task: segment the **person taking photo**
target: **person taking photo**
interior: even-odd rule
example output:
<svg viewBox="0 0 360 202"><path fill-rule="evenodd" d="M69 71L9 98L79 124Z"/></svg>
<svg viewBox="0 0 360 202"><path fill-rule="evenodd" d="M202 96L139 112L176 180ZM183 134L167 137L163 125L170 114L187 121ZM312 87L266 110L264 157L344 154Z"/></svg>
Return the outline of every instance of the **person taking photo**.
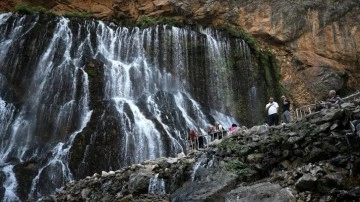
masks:
<svg viewBox="0 0 360 202"><path fill-rule="evenodd" d="M279 106L277 102L274 101L273 97L270 97L269 99L269 103L267 104L266 105L265 111L268 113L268 125L270 126L274 125L278 125L278 110Z"/></svg>

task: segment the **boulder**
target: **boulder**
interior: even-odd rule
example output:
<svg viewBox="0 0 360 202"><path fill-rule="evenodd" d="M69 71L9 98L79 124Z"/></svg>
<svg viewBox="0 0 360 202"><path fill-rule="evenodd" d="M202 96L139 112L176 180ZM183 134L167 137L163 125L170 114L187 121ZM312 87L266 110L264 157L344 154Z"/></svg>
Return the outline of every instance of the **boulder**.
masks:
<svg viewBox="0 0 360 202"><path fill-rule="evenodd" d="M274 202L272 201L281 202L295 202L296 200L292 192L287 189L283 188L278 184L274 184L269 182L264 182L266 183L261 183L250 186L244 186L233 190L226 194L225 198L225 202Z"/></svg>

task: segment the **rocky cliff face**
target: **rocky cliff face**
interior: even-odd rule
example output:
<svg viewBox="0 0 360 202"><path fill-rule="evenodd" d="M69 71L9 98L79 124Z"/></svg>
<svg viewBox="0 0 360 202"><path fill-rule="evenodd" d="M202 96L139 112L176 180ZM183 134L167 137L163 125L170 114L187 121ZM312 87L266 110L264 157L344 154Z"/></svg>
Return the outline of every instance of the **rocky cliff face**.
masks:
<svg viewBox="0 0 360 202"><path fill-rule="evenodd" d="M60 15L71 12L76 12L91 13L98 18L103 19L107 19L113 15L113 0L77 0L73 1L65 0L5 0L0 2L0 11L14 11L16 5L21 3L25 3L31 6L40 6L45 8L51 10Z"/></svg>
<svg viewBox="0 0 360 202"><path fill-rule="evenodd" d="M257 38L261 43L263 48L268 48L276 54L281 68L282 84L296 105L300 105L322 99L330 89L334 89L345 95L348 91L360 89L359 79L360 75L359 67L360 63L360 14L360 4L358 0L344 0L340 1L328 0L309 1L269 0L265 1L259 0L246 0L238 1L228 0L224 1L162 0L151 1L147 0L90 0L68 1L62 0L54 1L32 0L31 5L39 5L55 11L60 14L72 11L93 13L97 18L116 20L137 19L144 15L153 17L172 16L191 24L210 25L218 25L226 23L235 25ZM8 0L0 2L0 10L11 10L20 0Z"/></svg>

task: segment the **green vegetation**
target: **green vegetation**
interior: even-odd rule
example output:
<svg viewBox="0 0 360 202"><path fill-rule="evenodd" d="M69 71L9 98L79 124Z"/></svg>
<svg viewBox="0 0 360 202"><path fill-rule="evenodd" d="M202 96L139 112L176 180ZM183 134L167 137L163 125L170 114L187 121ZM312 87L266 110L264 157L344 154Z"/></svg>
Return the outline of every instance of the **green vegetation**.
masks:
<svg viewBox="0 0 360 202"><path fill-rule="evenodd" d="M242 145L235 141L230 138L225 140L218 145L217 146L220 150L224 150L226 153L235 154L239 156L242 156L247 155L253 151L253 149L246 145Z"/></svg>
<svg viewBox="0 0 360 202"><path fill-rule="evenodd" d="M94 78L96 75L96 73L94 69L87 69L87 71L86 71L89 76L89 77Z"/></svg>
<svg viewBox="0 0 360 202"><path fill-rule="evenodd" d="M95 78L97 74L96 71L95 67L93 66L95 65L88 65L86 69L85 67L85 72L87 73L90 78Z"/></svg>
<svg viewBox="0 0 360 202"><path fill-rule="evenodd" d="M231 36L243 39L248 45L252 51L255 57L257 57L261 68L263 68L263 72L265 76L265 80L267 87L268 85L268 90L267 94L273 96L277 97L285 94L285 90L279 83L281 75L280 68L277 60L275 55L269 50L260 50L260 46L257 40L249 34L245 32L239 28L235 26L227 24L224 24L214 28L227 33Z"/></svg>
<svg viewBox="0 0 360 202"><path fill-rule="evenodd" d="M240 145L235 142L237 141L233 141L229 139L225 139L225 140L221 142L221 143L217 145L218 148L223 150L227 150L227 152L235 151L238 150Z"/></svg>
<svg viewBox="0 0 360 202"><path fill-rule="evenodd" d="M89 12L67 12L69 13L64 13L63 16L69 18L75 17L76 18L94 18L94 17L93 13Z"/></svg>
<svg viewBox="0 0 360 202"><path fill-rule="evenodd" d="M228 170L231 170L232 171L246 168L246 164L243 163L239 161L232 161L230 162L229 162L225 164L225 168Z"/></svg>
<svg viewBox="0 0 360 202"><path fill-rule="evenodd" d="M237 101L236 104L236 108L240 115L241 114L247 114L247 105L246 101L244 97L240 97Z"/></svg>
<svg viewBox="0 0 360 202"><path fill-rule="evenodd" d="M50 14L54 14L55 13L51 10L48 10L45 8L41 6L30 6L29 4L25 3L20 3L15 6L16 13L17 12L25 14L40 13Z"/></svg>
<svg viewBox="0 0 360 202"><path fill-rule="evenodd" d="M258 78L262 85L266 86L266 90L263 94L262 98L267 99L270 95L278 99L282 94L286 94L285 90L279 81L281 77L280 67L277 59L274 53L270 50L266 48L260 46L260 44L255 37L252 36L240 28L233 25L226 24L215 27L215 28L227 34L231 37L240 38L244 40L251 50L252 56L257 59L257 64L259 64L259 72ZM239 100L236 109L242 114L246 114L246 108L247 104L245 100ZM236 52L234 52L231 57L236 62L241 63L241 58L237 58L239 54ZM264 120L256 120L260 123Z"/></svg>
<svg viewBox="0 0 360 202"><path fill-rule="evenodd" d="M232 58L217 57L215 58L210 59L213 60L215 64L214 64L220 71L224 73L229 72L235 63L233 59L232 61Z"/></svg>
<svg viewBox="0 0 360 202"><path fill-rule="evenodd" d="M249 46L249 47L257 52L259 51L259 45L256 39L249 34L245 32L239 28L232 25L226 24L225 24L215 27L217 29L226 32L231 36L243 39Z"/></svg>
<svg viewBox="0 0 360 202"><path fill-rule="evenodd" d="M157 25L157 20L155 18L151 18L146 16L141 16L136 22L135 24L140 27L148 27L152 26Z"/></svg>
<svg viewBox="0 0 360 202"><path fill-rule="evenodd" d="M25 14L42 13L46 14L55 15L55 12L51 10L49 10L41 6L32 6L26 3L20 3L15 6L15 10L20 13ZM69 12L62 15L65 17L69 17L86 18L93 18L94 16L92 13L88 12Z"/></svg>
<svg viewBox="0 0 360 202"><path fill-rule="evenodd" d="M226 170L233 172L239 176L239 177L243 178L247 176L250 172L250 170L247 166L247 165L239 161L233 161L226 163L224 166Z"/></svg>
<svg viewBox="0 0 360 202"><path fill-rule="evenodd" d="M179 27L183 26L183 22L178 19L179 18L171 17L160 17L162 18L156 17L156 18L145 16L141 16L135 23L135 25L140 27L143 28L149 27L157 25L164 25L175 26Z"/></svg>
<svg viewBox="0 0 360 202"><path fill-rule="evenodd" d="M269 87L268 90L269 95L272 95L276 97L280 97L281 95L285 94L285 90L279 81L281 76L280 67L277 60L275 55L271 52L268 50L266 50L261 53L260 58L260 64L264 67L266 79L266 82Z"/></svg>

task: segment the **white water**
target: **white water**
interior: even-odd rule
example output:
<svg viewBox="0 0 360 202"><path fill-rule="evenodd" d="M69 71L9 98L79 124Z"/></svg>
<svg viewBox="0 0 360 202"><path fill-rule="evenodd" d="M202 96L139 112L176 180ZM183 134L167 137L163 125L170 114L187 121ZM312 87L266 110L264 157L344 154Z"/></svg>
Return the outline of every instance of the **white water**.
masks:
<svg viewBox="0 0 360 202"><path fill-rule="evenodd" d="M0 128L0 134L5 134L10 125L13 120L15 109L15 108L11 103L7 103L3 100L0 97L0 122L3 127ZM0 136L1 141L0 144L0 149L1 153L4 153L4 150L2 149L6 148L6 144L9 143L3 139L3 136ZM1 164L4 160L4 156L1 156L0 159ZM1 79L0 81L1 84ZM1 74L0 77L1 78Z"/></svg>
<svg viewBox="0 0 360 202"><path fill-rule="evenodd" d="M58 188L62 185L67 182L73 180L73 176L69 168L68 162L69 160L69 151L76 136L76 135L80 133L89 121L92 113L89 109L88 104L88 94L89 96L88 87L88 79L86 75L83 79L84 86L83 90L84 96L82 100L82 104L84 107L82 111L82 118L83 116L82 122L78 130L71 134L69 139L65 143L61 142L58 143L51 152L53 157L48 161L46 165L41 168L40 169L37 176L34 179L32 183L30 192L29 197L40 197L44 194L38 192L39 181L40 177L45 169L51 170L52 175L49 176L49 180L61 182L53 185ZM61 172L55 175L52 173L55 173L60 170Z"/></svg>
<svg viewBox="0 0 360 202"><path fill-rule="evenodd" d="M234 119L219 112L224 107L231 108L230 97L222 97L220 88L230 91L231 84L225 79L228 73L226 57L230 54L230 43L208 29L201 30L205 40L199 40L199 32L173 27L159 26L142 30L138 28L115 27L104 22L88 21L82 25L75 31L70 28L70 21L65 18L60 18L48 43L42 52L38 50L38 58L31 58L31 65L27 68L35 71L27 74L20 107L16 108L14 103L8 103L0 95L0 152L2 165L9 163L11 158L18 163L24 163L35 159L39 166L35 177L32 182L29 197L38 197L60 188L64 183L74 178L68 164L70 150L77 135L82 132L91 118L92 112L89 108L89 85L88 76L84 70L88 57L102 62L104 74L104 94L102 100L114 104L115 114L123 127L120 134L115 134L120 137L122 145L118 145L119 157L113 161L126 161L126 164L139 163L145 160L184 152L184 139L189 128L194 128L205 134L209 124L208 115L203 112L200 105L189 93L189 68L192 62L187 51L195 46L201 45L206 48L207 65L212 73L209 86L209 92L214 92L214 101L210 105L218 107L211 110L210 115L224 126L229 128L232 123L238 123ZM22 24L29 21L26 17L19 17L8 27L3 27L10 19L11 14L0 14L0 63L4 65L12 51L19 44L23 47L27 47L26 36L37 24L38 17L34 17L29 24ZM16 190L18 183L12 170L13 166L8 164L2 170L6 175L6 190L5 197L16 200ZM9 91L10 81L0 73L0 91ZM87 166L85 160L90 154L88 144L81 165ZM242 41L238 41L239 48L247 50ZM12 72L5 66L0 65L0 70ZM168 109L172 113L164 115L163 108ZM15 59L9 63L15 66L19 61ZM150 112L151 116L144 114L144 107ZM92 136L104 134L97 131ZM140 105L138 101L143 101L145 105ZM164 142L164 135L169 142ZM228 91L225 95L232 95Z"/></svg>
<svg viewBox="0 0 360 202"><path fill-rule="evenodd" d="M151 177L149 184L148 191L149 194L163 195L166 194L165 186L165 182L164 179L158 177L159 174L157 173L156 175Z"/></svg>
<svg viewBox="0 0 360 202"><path fill-rule="evenodd" d="M186 121L189 128L199 128L203 133L208 124L201 111L199 104L194 101L188 93L186 98L192 100L193 104L192 109L197 111L198 117L196 120L188 116L188 112L184 110L183 93L189 87L185 79L187 75L186 69L187 65L187 61L186 54L178 54L187 50L187 43L181 44L177 40L186 39L188 34L195 44L197 40L190 35L196 36L194 32L177 28L168 29L166 26L158 26L154 29L151 28L143 30L136 28L132 30L125 28L118 28L114 30L101 21L97 27L97 37L98 45L95 49L95 55L99 58L104 58L106 66L105 71L105 100L114 100L118 113L124 115L123 122L124 125L130 125L131 131L125 131L124 143L125 141L125 156L132 156L132 163L138 163L147 159L153 159L164 155L164 153L159 131L155 127L152 122L142 115L141 111L136 104L138 97L146 95L148 107L166 131L166 133L171 141L171 147L178 153L183 151L182 143L178 142L183 140L184 134L180 131L168 127L160 118L161 112L156 104L154 94L160 91L171 92L175 97L177 107L181 112ZM166 50L165 43L163 42L172 37L172 44L175 50L172 57L172 62L178 67L171 73L164 70L168 67L163 67L163 63L167 61L170 53L161 50ZM130 106L135 118L135 124L131 125L129 119L124 111L125 104ZM223 119L219 113L214 116L228 126L237 121L231 119ZM154 55L150 60L148 57L148 50L151 46ZM136 145L135 151L129 151L131 145Z"/></svg>
<svg viewBox="0 0 360 202"><path fill-rule="evenodd" d="M63 17L57 25L53 36L45 52L40 55L36 70L31 78L27 90L26 101L16 117L13 118L14 114L14 110L10 103L5 104L0 98L0 113L2 130L8 131L1 133L4 140L1 141L1 163L4 163L7 158L14 158L21 162L25 162L29 159L35 159L42 154L44 147L35 145L39 142L39 137L36 137L38 125L42 123L45 115L52 115L52 130L48 131L51 139L59 139L57 135L64 134L64 128L74 124L72 119L75 115L81 117L75 131L67 134L68 138L58 141L47 142L46 145L50 150L47 156L47 160L40 166L37 174L32 183L31 189L29 197L39 197L46 193L38 189L44 189L43 185L39 184L40 176L51 184L50 189L59 188L66 182L73 178L68 166L68 152L76 135L83 129L90 118L91 112L88 108L88 79L85 72L76 64L77 58L70 57L70 47L66 44L71 44L73 37L68 25L69 21ZM2 169L6 176L6 182L4 186L6 190L4 198L9 201L20 201L16 194L16 190L18 183L12 170L13 166L7 166ZM11 47L11 43L23 34L26 34L34 25L36 21L29 27L25 27L21 26L25 17L19 19L19 25L14 25L19 28L13 30L5 44L0 44L5 47L5 51L9 51ZM56 53L61 46L65 47L59 63L54 63L54 58L57 57ZM76 91L81 91L82 97L80 100L76 100ZM81 78L81 81L77 81L79 70L85 76ZM76 85L78 82L82 82L82 89L78 89ZM66 92L56 91L66 86ZM75 79L69 83L67 80L69 77ZM59 79L54 79L52 75L57 75Z"/></svg>
<svg viewBox="0 0 360 202"><path fill-rule="evenodd" d="M195 175L200 166L202 162L200 161L198 161L194 164L193 169L193 170L191 174L191 181L194 181L195 179Z"/></svg>
<svg viewBox="0 0 360 202"><path fill-rule="evenodd" d="M199 170L205 170L199 168L209 168L213 166L215 158L214 154L211 159L209 159L203 156L199 157L194 164L193 167L191 175L191 181L195 181L195 177L196 179L197 175L200 175L201 177L201 174L198 174Z"/></svg>
<svg viewBox="0 0 360 202"><path fill-rule="evenodd" d="M13 167L15 166L9 165L7 166L6 166L1 170L3 171L6 177L6 180L3 185L6 189L5 193L4 202L14 202L19 201L19 199L16 194L16 188L18 184L17 183L15 178L15 174L13 172Z"/></svg>

